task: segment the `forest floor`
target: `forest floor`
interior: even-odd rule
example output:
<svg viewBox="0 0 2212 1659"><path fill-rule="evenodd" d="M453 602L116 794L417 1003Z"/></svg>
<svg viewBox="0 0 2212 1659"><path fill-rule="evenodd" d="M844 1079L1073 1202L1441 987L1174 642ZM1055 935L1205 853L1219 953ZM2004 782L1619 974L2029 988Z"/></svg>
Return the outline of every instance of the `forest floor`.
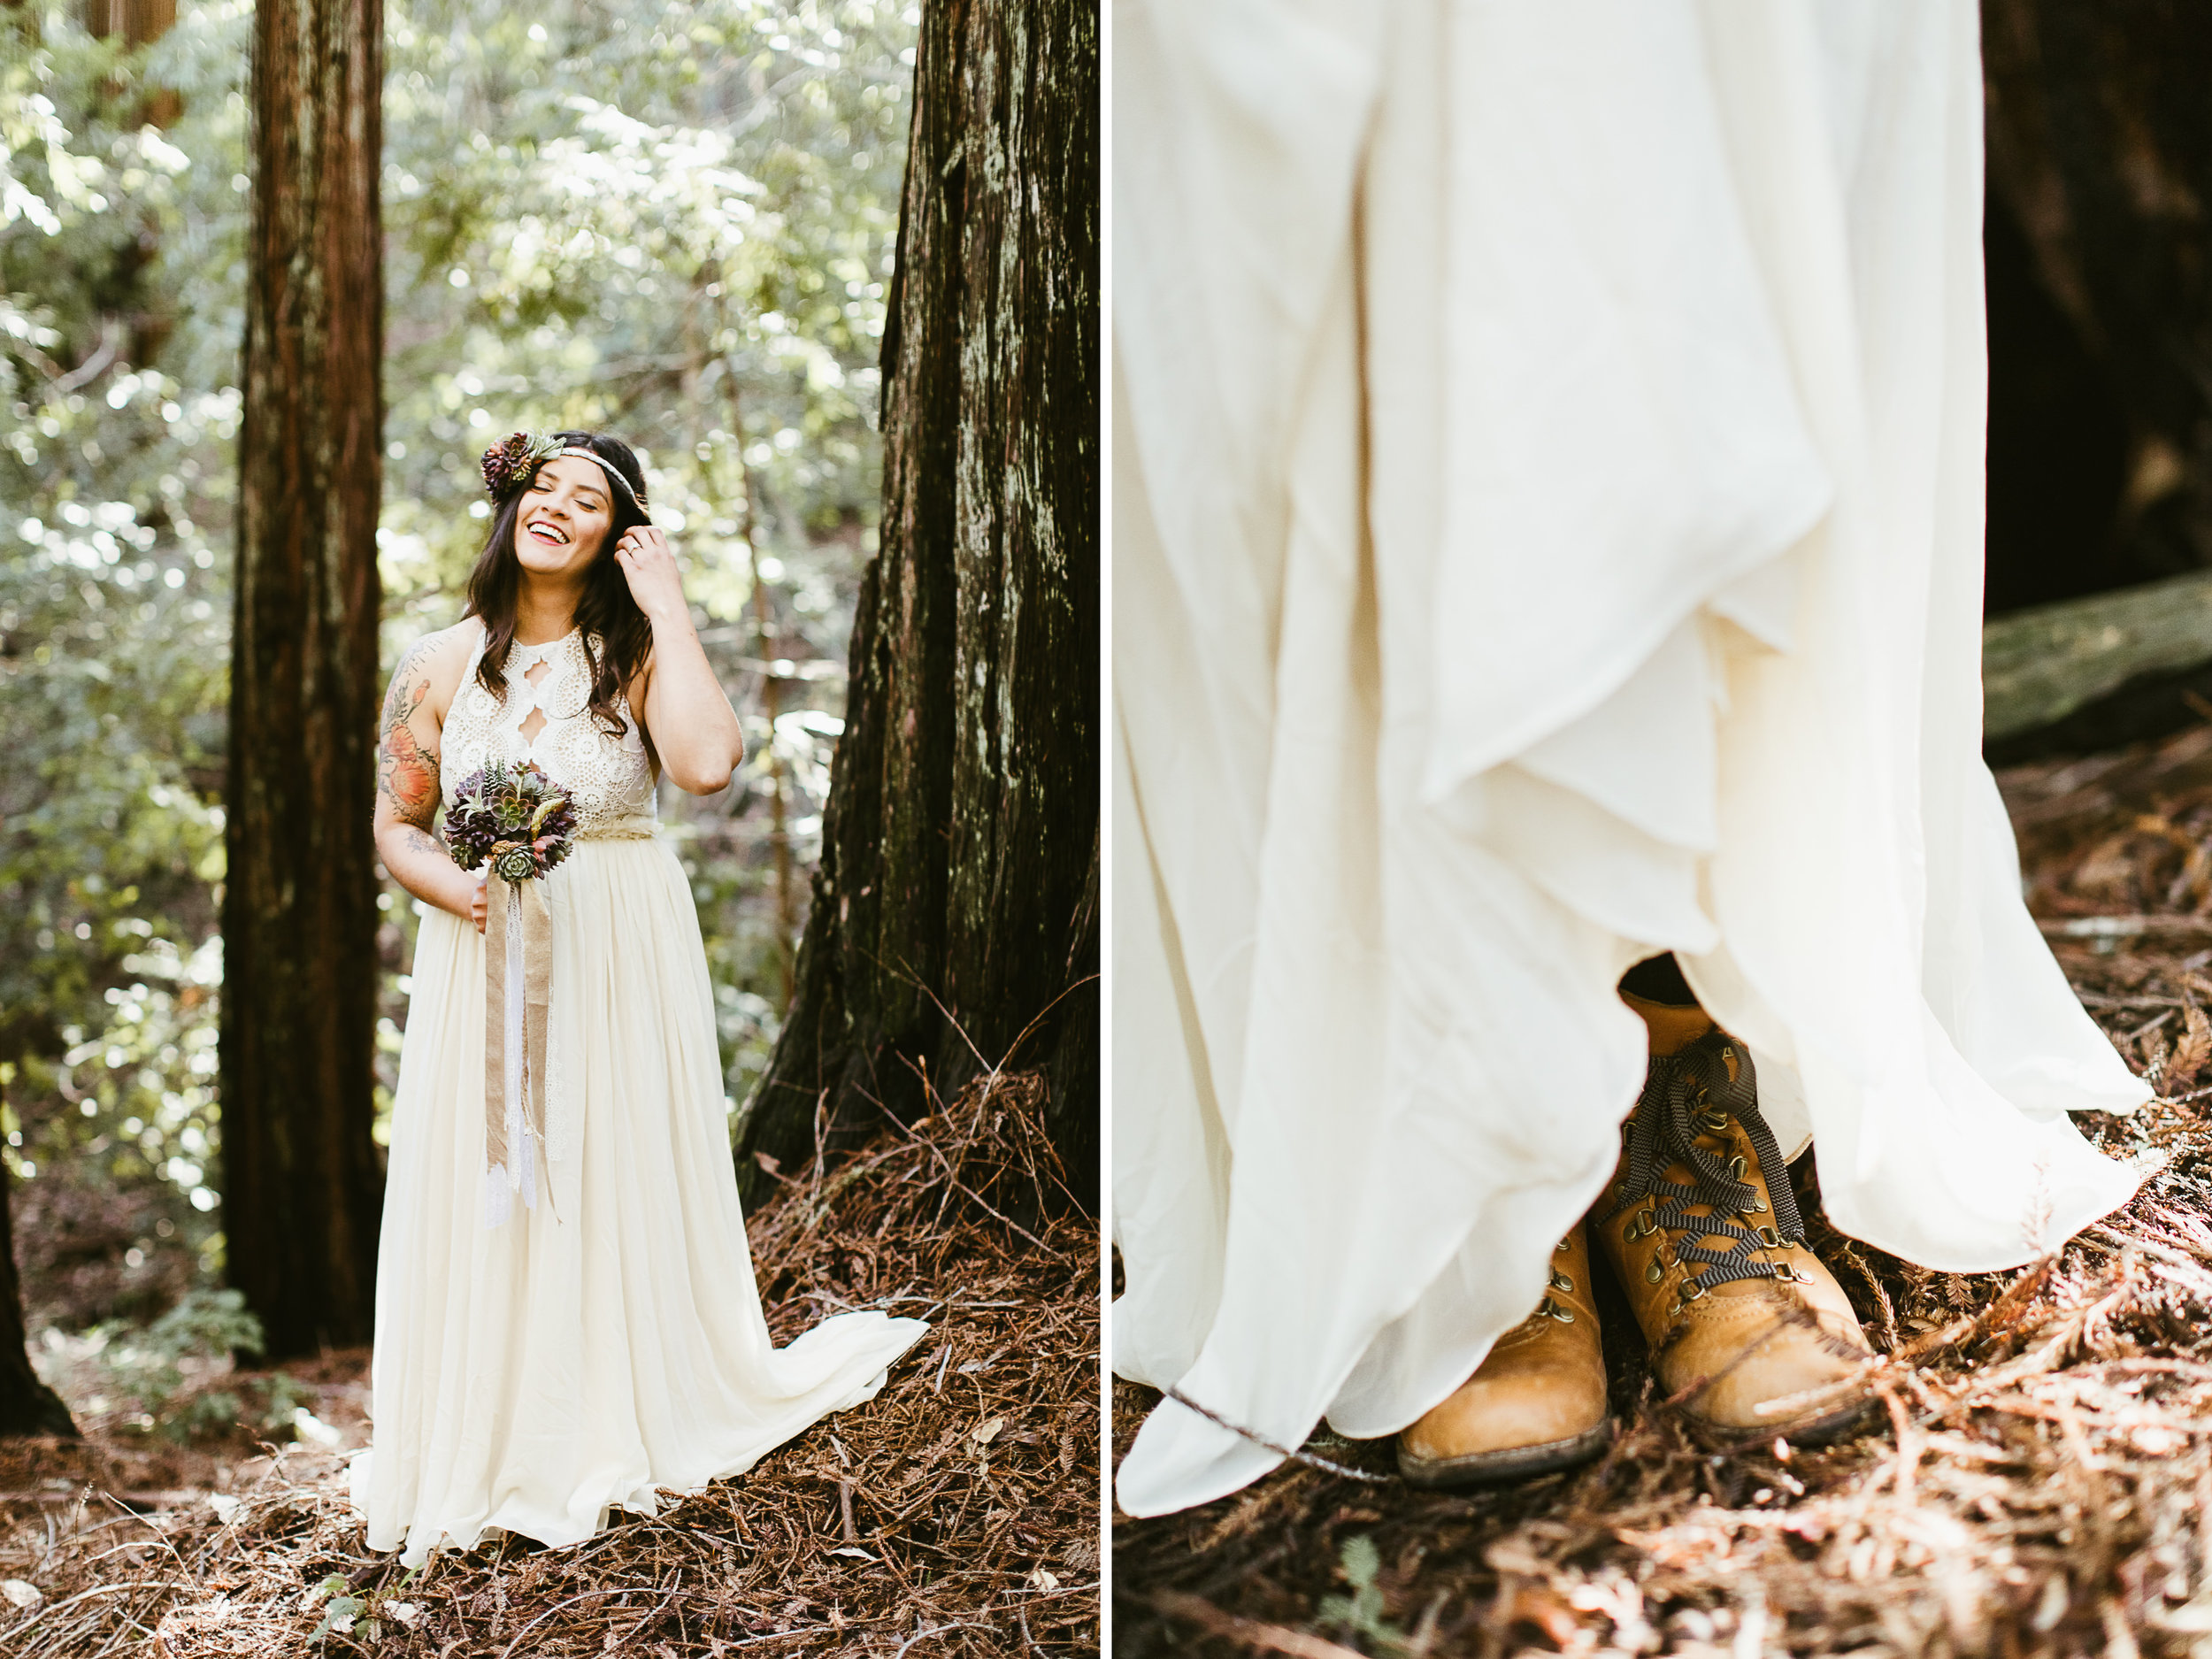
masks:
<svg viewBox="0 0 2212 1659"><path fill-rule="evenodd" d="M0 1444L0 1653L13 1658L153 1655L170 1659L350 1653L460 1659L618 1654L656 1659L736 1654L1010 1655L1096 1653L1099 1641L1096 1225L1055 1199L1060 1168L1041 1130L1036 1079L985 1079L909 1130L893 1127L848 1159L779 1179L781 1191L749 1219L752 1249L773 1335L782 1343L827 1313L863 1304L930 1319L932 1329L871 1403L820 1423L738 1477L557 1549L509 1537L405 1571L396 1555L372 1555L345 1497L345 1455L367 1440L367 1351L338 1352L287 1371L286 1392L308 1411L297 1444L193 1447L94 1421L84 1441ZM250 1374L206 1380L250 1399Z"/></svg>
<svg viewBox="0 0 2212 1659"><path fill-rule="evenodd" d="M1617 1295L1601 1311L1620 1439L1599 1463L1502 1490L1439 1495L1397 1479L1389 1443L1317 1436L1306 1450L1353 1473L1294 1463L1230 1498L1179 1514L1140 1521L1117 1513L1113 1538L1117 1655L1458 1655L1662 1654L1748 1659L1771 1655L2212 1655L2212 726L2122 752L2002 772L2035 910L2084 1002L2161 1098L2133 1117L2078 1118L2092 1141L2149 1173L2135 1201L2023 1272L1969 1278L1921 1271L1815 1225L1816 1247L1850 1294L1881 1357L1870 1378L1878 1404L1858 1436L1823 1450L1758 1443L1716 1455L1694 1444L1650 1384L1641 1342ZM1119 1456L1157 1396L1118 1382L1113 1440ZM1804 1167L1800 1189L1816 1198L1817 1171Z"/></svg>

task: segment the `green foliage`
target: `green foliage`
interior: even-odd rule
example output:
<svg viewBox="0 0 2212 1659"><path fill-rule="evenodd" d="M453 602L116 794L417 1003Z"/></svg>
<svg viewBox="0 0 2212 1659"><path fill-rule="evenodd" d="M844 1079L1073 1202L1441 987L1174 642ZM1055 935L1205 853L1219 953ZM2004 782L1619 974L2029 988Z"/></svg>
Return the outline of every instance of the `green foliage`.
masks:
<svg viewBox="0 0 2212 1659"><path fill-rule="evenodd" d="M165 295L234 275L238 235L210 235L209 225L235 218L234 196L191 158L238 142L243 106L202 97L165 133L141 122L148 86L143 58L87 37L59 9L23 6L0 15L0 390L9 401L0 428L0 726L10 763L0 775L0 1082L19 1174L60 1158L90 1156L119 1182L157 1175L209 1210L204 1179L214 1126L215 903L222 867L220 808L231 452L238 410L234 366L196 381L186 370L222 359L206 338L227 320L162 303ZM191 32L242 40L234 8L196 17Z"/></svg>
<svg viewBox="0 0 2212 1659"><path fill-rule="evenodd" d="M382 190L387 242L385 495L379 535L387 660L460 613L460 586L487 526L476 457L514 427L598 426L630 440L646 465L655 517L678 544L709 650L745 716L750 758L729 792L702 803L664 790L664 810L695 880L733 1098L741 1098L775 1034L787 937L774 896L768 803L782 792L799 903L817 848L855 578L875 542L878 369L904 155L914 13L854 0L692 0L643 14L579 4L518 12L485 0L388 0ZM213 1263L220 1131L215 1057L238 373L247 219L247 0L191 4L161 41L134 52L85 34L77 7L33 0L0 10L0 1130L19 1177L58 1164L173 1193L180 1244ZM382 1098L395 1081L417 906L396 888L381 895L388 988L376 1039ZM781 676L780 719L759 712L770 664Z"/></svg>
<svg viewBox="0 0 2212 1659"><path fill-rule="evenodd" d="M1331 1595L1322 1598L1319 1609L1321 1620L1364 1641L1372 1651L1386 1654L1403 1653L1408 1640L1403 1631L1383 1617L1386 1603L1376 1582L1380 1566L1379 1550L1370 1535L1348 1537L1340 1548L1340 1571L1354 1592L1350 1596Z"/></svg>
<svg viewBox="0 0 2212 1659"><path fill-rule="evenodd" d="M319 1643L333 1633L343 1636L357 1633L371 1645L381 1640L388 1624L411 1628L421 1615L418 1605L397 1599L394 1593L372 1591L368 1595L352 1594L344 1574L331 1573L304 1593L302 1604L308 1611L328 1597L322 1617L309 1636ZM420 1569L411 1569L392 1589L403 1590Z"/></svg>
<svg viewBox="0 0 2212 1659"><path fill-rule="evenodd" d="M75 1340L49 1338L46 1358L61 1368L57 1381L81 1407L95 1416L119 1418L124 1426L183 1443L229 1434L241 1425L289 1439L307 1395L296 1380L283 1372L240 1378L228 1371L233 1354L259 1354L263 1346L263 1331L236 1291L200 1288L189 1292L163 1316L143 1327L126 1321L107 1321Z"/></svg>
<svg viewBox="0 0 2212 1659"><path fill-rule="evenodd" d="M180 1444L225 1437L242 1425L282 1440L292 1439L300 1413L310 1395L288 1373L280 1371L242 1379L243 1394L228 1388L211 1388L181 1394L150 1409L140 1425Z"/></svg>
<svg viewBox="0 0 2212 1659"><path fill-rule="evenodd" d="M204 1289L192 1292L141 1333L134 1333L109 1363L114 1373L149 1386L134 1386L132 1392L142 1399L173 1393L182 1380L177 1362L188 1356L211 1356L236 1351L257 1355L264 1349L264 1334L258 1319L245 1309L242 1294L228 1289Z"/></svg>
<svg viewBox="0 0 2212 1659"><path fill-rule="evenodd" d="M366 1598L349 1594L347 1578L344 1574L332 1573L309 1590L303 1601L308 1609L326 1598L320 1620L310 1632L310 1640L319 1643L331 1634L350 1635L369 1605ZM361 1633L373 1643L381 1635L373 1618Z"/></svg>

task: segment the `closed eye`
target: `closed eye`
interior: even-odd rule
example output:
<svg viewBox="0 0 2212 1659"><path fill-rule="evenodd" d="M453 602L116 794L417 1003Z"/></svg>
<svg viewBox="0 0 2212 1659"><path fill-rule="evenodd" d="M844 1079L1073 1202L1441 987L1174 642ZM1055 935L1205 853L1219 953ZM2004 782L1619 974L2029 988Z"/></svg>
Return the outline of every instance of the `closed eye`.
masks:
<svg viewBox="0 0 2212 1659"><path fill-rule="evenodd" d="M573 498L580 508L586 511L602 511L605 505L603 498L587 488L578 488ZM528 493L550 493L553 486L540 476L534 477L528 487Z"/></svg>

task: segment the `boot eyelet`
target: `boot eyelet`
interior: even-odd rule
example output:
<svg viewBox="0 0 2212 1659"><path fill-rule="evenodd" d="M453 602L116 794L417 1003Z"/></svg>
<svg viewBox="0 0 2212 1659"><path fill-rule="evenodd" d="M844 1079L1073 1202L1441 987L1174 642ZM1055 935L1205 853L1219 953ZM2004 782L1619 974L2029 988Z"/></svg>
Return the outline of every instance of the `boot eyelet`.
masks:
<svg viewBox="0 0 2212 1659"><path fill-rule="evenodd" d="M1540 1316L1549 1317L1559 1323L1570 1325L1575 1323L1575 1316L1572 1310L1563 1306L1547 1295L1540 1303L1538 1312Z"/></svg>
<svg viewBox="0 0 2212 1659"><path fill-rule="evenodd" d="M1768 1204L1763 1200L1755 1200L1752 1208L1753 1213L1768 1213Z"/></svg>
<svg viewBox="0 0 2212 1659"><path fill-rule="evenodd" d="M1571 1293L1575 1289L1573 1281L1570 1276L1555 1269L1550 1275L1550 1284L1553 1288L1563 1292Z"/></svg>
<svg viewBox="0 0 2212 1659"><path fill-rule="evenodd" d="M1646 1266L1645 1276L1647 1281L1654 1284L1659 1283L1664 1276L1664 1271L1661 1263L1655 1258Z"/></svg>
<svg viewBox="0 0 2212 1659"><path fill-rule="evenodd" d="M1571 1249L1572 1240L1571 1237L1563 1239L1555 1248L1555 1254L1569 1254Z"/></svg>
<svg viewBox="0 0 2212 1659"><path fill-rule="evenodd" d="M1727 1166L1730 1173L1733 1178L1740 1181L1746 1177L1749 1164L1746 1156L1738 1155L1731 1158Z"/></svg>
<svg viewBox="0 0 2212 1659"><path fill-rule="evenodd" d="M1678 1293L1679 1300L1686 1304L1699 1299L1706 1293L1701 1283L1695 1276L1686 1279Z"/></svg>
<svg viewBox="0 0 2212 1659"><path fill-rule="evenodd" d="M1696 1119L1698 1126L1706 1132L1717 1133L1724 1130L1729 1121L1726 1113L1717 1110L1712 1110L1699 1114Z"/></svg>
<svg viewBox="0 0 2212 1659"><path fill-rule="evenodd" d="M1770 1248L1780 1248L1782 1241L1776 1229L1769 1225L1759 1225L1753 1229L1755 1234L1763 1245Z"/></svg>

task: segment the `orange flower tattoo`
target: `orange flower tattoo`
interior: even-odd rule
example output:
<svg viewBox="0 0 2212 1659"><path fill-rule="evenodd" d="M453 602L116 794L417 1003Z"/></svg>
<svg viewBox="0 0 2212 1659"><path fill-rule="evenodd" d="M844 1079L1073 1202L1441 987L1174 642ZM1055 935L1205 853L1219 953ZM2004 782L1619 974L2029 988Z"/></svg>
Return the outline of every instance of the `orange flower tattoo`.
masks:
<svg viewBox="0 0 2212 1659"><path fill-rule="evenodd" d="M412 714L429 695L432 682L421 665L428 652L426 641L412 649L396 672L382 711L379 756L378 786L380 794L390 799L395 817L402 823L426 829L434 819L440 800L438 752L419 742L410 723Z"/></svg>

